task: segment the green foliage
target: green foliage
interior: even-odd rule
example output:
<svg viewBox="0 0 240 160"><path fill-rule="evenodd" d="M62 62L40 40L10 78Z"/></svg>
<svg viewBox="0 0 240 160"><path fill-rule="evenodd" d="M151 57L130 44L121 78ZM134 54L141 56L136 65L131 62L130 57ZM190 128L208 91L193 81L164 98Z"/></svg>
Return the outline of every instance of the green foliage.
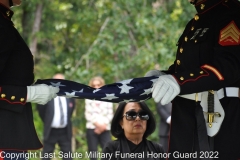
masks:
<svg viewBox="0 0 240 160"><path fill-rule="evenodd" d="M176 44L180 35L189 19L194 16L194 9L187 0L169 0L167 1L161 0L70 0L66 1L58 0L43 0L39 1L24 1L20 7L13 9L15 13L14 18L14 22L16 27L22 34L28 44L32 43L32 30L36 11L38 4L42 4L43 6L40 30L36 35L38 40L37 47L37 53L35 56L35 69L36 79L40 79L51 78L55 72L61 72L65 74L67 79L82 83L87 84L90 78L97 75L103 76L107 83L112 83L118 81L135 77L142 77L148 70L153 69L159 66L162 70L166 69L173 63L176 50ZM82 152L87 150L85 134L84 100L77 100L77 106L75 116L73 117L74 131L77 146L76 151ZM38 116L37 112L33 106L34 114L34 120L39 137L42 139L42 123ZM159 122L159 117L156 111L154 102L150 100L146 101L156 117L157 122ZM158 135L157 131L148 138L158 142Z"/></svg>

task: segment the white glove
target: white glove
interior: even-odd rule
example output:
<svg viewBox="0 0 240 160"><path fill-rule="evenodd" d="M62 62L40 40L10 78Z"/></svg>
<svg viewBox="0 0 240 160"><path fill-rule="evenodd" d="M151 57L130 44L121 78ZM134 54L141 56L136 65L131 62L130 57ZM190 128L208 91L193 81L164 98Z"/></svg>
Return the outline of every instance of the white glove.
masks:
<svg viewBox="0 0 240 160"><path fill-rule="evenodd" d="M180 87L176 80L175 79L172 75L162 75L164 76L160 76L153 86L152 91L152 96L154 100L157 104L159 102L163 105L167 104L173 100L180 92Z"/></svg>
<svg viewBox="0 0 240 160"><path fill-rule="evenodd" d="M165 74L167 73L162 72L159 70L151 70L147 72L144 77L157 76L167 75Z"/></svg>
<svg viewBox="0 0 240 160"><path fill-rule="evenodd" d="M27 102L31 102L44 105L45 104L53 98L55 98L57 96L56 93L59 92L59 88L50 86L43 84L37 84L39 85L27 86Z"/></svg>

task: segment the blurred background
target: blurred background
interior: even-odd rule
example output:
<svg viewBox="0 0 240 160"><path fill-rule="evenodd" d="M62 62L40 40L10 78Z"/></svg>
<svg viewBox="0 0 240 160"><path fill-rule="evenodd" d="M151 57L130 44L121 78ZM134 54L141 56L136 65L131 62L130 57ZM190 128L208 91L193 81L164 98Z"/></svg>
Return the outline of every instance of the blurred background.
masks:
<svg viewBox="0 0 240 160"><path fill-rule="evenodd" d="M11 8L14 12L13 21L30 48L34 56L35 64L35 80L52 78L55 73L63 73L66 79L85 84L94 76L103 76L107 84L116 82L122 80L137 77L143 77L146 72L151 69L156 69L165 70L173 63L176 49L176 44L188 20L194 16L195 10L187 0L40 0L24 0L21 6L17 8ZM77 105L73 117L73 152L85 153L87 150L86 133L86 122L84 116L84 100L76 100ZM42 140L43 136L43 125L36 110L35 104L33 105L34 115L34 121L39 138ZM147 103L155 115L157 123L159 123L159 116L157 113L155 104L152 100L148 100ZM159 141L158 133L158 129L147 139ZM30 152L42 152L40 150Z"/></svg>

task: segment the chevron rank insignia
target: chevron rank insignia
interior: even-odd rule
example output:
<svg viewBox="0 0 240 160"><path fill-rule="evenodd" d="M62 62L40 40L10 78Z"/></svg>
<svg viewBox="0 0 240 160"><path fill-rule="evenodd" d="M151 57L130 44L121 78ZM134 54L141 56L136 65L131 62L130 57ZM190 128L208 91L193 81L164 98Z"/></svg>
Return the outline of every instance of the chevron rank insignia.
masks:
<svg viewBox="0 0 240 160"><path fill-rule="evenodd" d="M236 25L234 21L231 21L229 24L220 31L219 42L220 45L224 46L235 45L239 45L240 43L240 31L238 27Z"/></svg>

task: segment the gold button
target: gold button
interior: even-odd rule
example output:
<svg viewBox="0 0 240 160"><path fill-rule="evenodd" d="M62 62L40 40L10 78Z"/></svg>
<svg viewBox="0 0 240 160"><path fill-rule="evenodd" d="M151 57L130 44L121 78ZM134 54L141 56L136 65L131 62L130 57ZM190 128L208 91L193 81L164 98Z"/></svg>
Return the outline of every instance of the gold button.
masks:
<svg viewBox="0 0 240 160"><path fill-rule="evenodd" d="M190 76L194 76L194 74L192 73L190 73Z"/></svg>
<svg viewBox="0 0 240 160"><path fill-rule="evenodd" d="M180 80L184 80L184 77L180 77Z"/></svg>
<svg viewBox="0 0 240 160"><path fill-rule="evenodd" d="M193 32L194 28L194 27L192 27L191 29Z"/></svg>
<svg viewBox="0 0 240 160"><path fill-rule="evenodd" d="M200 74L203 74L205 72L201 71L200 70Z"/></svg>
<svg viewBox="0 0 240 160"><path fill-rule="evenodd" d="M10 16L10 11L8 11L6 12L7 16Z"/></svg>
<svg viewBox="0 0 240 160"><path fill-rule="evenodd" d="M199 16L197 15L196 14L194 18L196 21L199 20Z"/></svg>
<svg viewBox="0 0 240 160"><path fill-rule="evenodd" d="M20 101L22 102L26 99L23 98L21 98Z"/></svg>
<svg viewBox="0 0 240 160"><path fill-rule="evenodd" d="M183 48L180 48L180 53L184 52L183 51Z"/></svg>
<svg viewBox="0 0 240 160"><path fill-rule="evenodd" d="M15 96L11 96L11 100L14 100L15 98Z"/></svg>
<svg viewBox="0 0 240 160"><path fill-rule="evenodd" d="M177 60L177 64L180 65L180 60Z"/></svg>
<svg viewBox="0 0 240 160"><path fill-rule="evenodd" d="M185 39L186 43L188 39L186 36Z"/></svg>
<svg viewBox="0 0 240 160"><path fill-rule="evenodd" d="M205 7L204 3L203 5L202 3L200 8L203 10Z"/></svg>
<svg viewBox="0 0 240 160"><path fill-rule="evenodd" d="M5 94L1 94L1 97L4 98L7 96Z"/></svg>
<svg viewBox="0 0 240 160"><path fill-rule="evenodd" d="M197 43L197 40L195 40L195 43Z"/></svg>

